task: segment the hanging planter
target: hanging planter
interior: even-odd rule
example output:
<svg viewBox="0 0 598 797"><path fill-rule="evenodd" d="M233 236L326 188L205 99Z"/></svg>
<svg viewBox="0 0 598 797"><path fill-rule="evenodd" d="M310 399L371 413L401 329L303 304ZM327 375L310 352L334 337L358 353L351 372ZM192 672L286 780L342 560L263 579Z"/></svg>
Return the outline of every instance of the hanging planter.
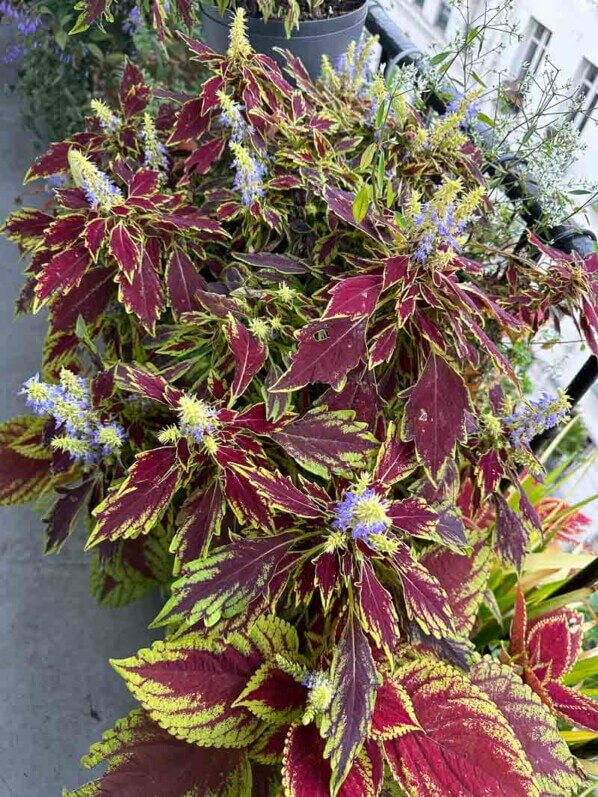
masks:
<svg viewBox="0 0 598 797"><path fill-rule="evenodd" d="M325 54L333 64L346 52L351 42L359 40L364 28L368 5L367 1L357 7L340 15L317 19L301 20L287 37L287 26L283 20L269 18L266 22L262 17L247 17L247 32L250 43L255 50L270 55L282 65L283 61L274 48L286 49L302 61L311 77L318 77L321 68L322 58ZM200 16L206 43L216 51L222 53L226 52L228 46L230 26L235 14L228 8L223 15L216 6L201 4L200 9Z"/></svg>

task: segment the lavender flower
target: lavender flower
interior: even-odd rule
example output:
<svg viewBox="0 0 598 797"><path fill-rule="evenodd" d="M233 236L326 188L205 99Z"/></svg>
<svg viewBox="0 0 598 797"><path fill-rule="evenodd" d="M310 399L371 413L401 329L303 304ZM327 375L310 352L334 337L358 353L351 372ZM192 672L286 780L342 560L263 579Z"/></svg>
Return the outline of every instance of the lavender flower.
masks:
<svg viewBox="0 0 598 797"><path fill-rule="evenodd" d="M59 385L42 382L37 374L25 382L21 393L26 396L26 404L32 408L37 415L52 417L55 423L57 432L51 442L52 448L67 453L76 461L88 464L98 461L101 456L108 456L119 451L125 439L125 432L121 425L114 422L105 423L101 421L91 406L91 400L87 381L67 369L61 369Z"/></svg>
<svg viewBox="0 0 598 797"><path fill-rule="evenodd" d="M144 143L144 161L146 166L157 171L161 169L167 170L169 166L166 147L159 139L157 133L153 120L149 114L145 112L142 136Z"/></svg>
<svg viewBox="0 0 598 797"><path fill-rule="evenodd" d="M179 420L178 431L184 436L191 437L198 443L202 442L205 434L209 434L215 430L217 423L217 412L205 402L194 396L183 395L179 401L178 410Z"/></svg>
<svg viewBox="0 0 598 797"><path fill-rule="evenodd" d="M131 36L135 35L139 30L142 24L142 18L139 10L137 6L134 6L131 10L128 19L123 22L122 28L125 33Z"/></svg>
<svg viewBox="0 0 598 797"><path fill-rule="evenodd" d="M99 425L93 433L92 438L94 445L98 447L102 455L108 456L119 450L123 443L126 437L124 429L120 424L113 422L112 423Z"/></svg>
<svg viewBox="0 0 598 797"><path fill-rule="evenodd" d="M244 106L235 102L224 92L219 92L218 95L220 102L222 111L219 120L221 124L231 130L230 139L232 142L240 144L247 137L251 130L246 121L243 115Z"/></svg>
<svg viewBox="0 0 598 797"><path fill-rule="evenodd" d="M236 171L233 188L240 191L243 203L247 208L251 208L265 193L262 182L266 171L264 164L262 163L243 146L232 141L229 145L234 154L233 166Z"/></svg>
<svg viewBox="0 0 598 797"><path fill-rule="evenodd" d="M308 690L307 700L305 710L302 719L304 725L314 722L319 715L328 710L334 696L334 685L328 676L322 672L315 672L306 676L301 682Z"/></svg>
<svg viewBox="0 0 598 797"><path fill-rule="evenodd" d="M388 503L372 489L368 488L360 492L349 490L345 492L344 499L335 506L336 520L332 522L333 527L345 532L351 530L353 539L362 539L368 542L370 535L383 533L390 523L387 513Z"/></svg>
<svg viewBox="0 0 598 797"><path fill-rule="evenodd" d="M101 100L93 99L90 104L99 121L100 125L104 131L113 133L119 128L121 123L119 117L114 113L112 111L108 105Z"/></svg>
<svg viewBox="0 0 598 797"><path fill-rule="evenodd" d="M56 173L49 176L46 181L46 186L48 190L52 190L54 191L62 189L66 186L68 181L66 175L60 173Z"/></svg>
<svg viewBox="0 0 598 797"><path fill-rule="evenodd" d="M429 203L425 203L418 214L414 218L415 226L420 229L426 229L414 254L414 259L421 264L426 262L434 246L449 247L459 252L461 248L458 238L463 232L466 225L465 221L456 221L454 217L455 207L452 203L448 204L442 214L437 208L433 207Z"/></svg>
<svg viewBox="0 0 598 797"><path fill-rule="evenodd" d="M124 198L120 190L109 177L84 156L79 150L70 149L68 155L69 164L76 184L82 188L92 208L108 211L114 206L123 202Z"/></svg>
<svg viewBox="0 0 598 797"><path fill-rule="evenodd" d="M512 445L517 451L522 445L527 446L535 436L565 421L568 417L569 405L569 399L563 391L559 391L558 396L551 396L546 393L542 394L538 400L531 401L517 410L513 414L501 419L507 428Z"/></svg>

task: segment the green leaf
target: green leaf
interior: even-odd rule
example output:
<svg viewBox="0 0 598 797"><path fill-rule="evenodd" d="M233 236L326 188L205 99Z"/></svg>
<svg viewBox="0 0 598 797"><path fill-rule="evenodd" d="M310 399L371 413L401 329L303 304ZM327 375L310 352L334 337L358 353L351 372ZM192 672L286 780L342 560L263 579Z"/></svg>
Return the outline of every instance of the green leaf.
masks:
<svg viewBox="0 0 598 797"><path fill-rule="evenodd" d="M478 120L482 122L490 127L494 129L495 127L495 121L490 117L481 111L477 116Z"/></svg>
<svg viewBox="0 0 598 797"><path fill-rule="evenodd" d="M445 52L438 53L430 58L429 62L431 66L435 66L441 63L447 59L451 55L451 51L443 51Z"/></svg>
<svg viewBox="0 0 598 797"><path fill-rule="evenodd" d="M55 35L55 39L60 49L64 50L68 41L68 34L64 29L60 29Z"/></svg>
<svg viewBox="0 0 598 797"><path fill-rule="evenodd" d="M376 144L372 143L365 149L361 157L360 168L364 170L368 168L371 164L377 148Z"/></svg>
<svg viewBox="0 0 598 797"><path fill-rule="evenodd" d="M355 197L353 203L353 217L358 225L365 217L367 213L369 205L369 193L368 186L365 184L360 188Z"/></svg>

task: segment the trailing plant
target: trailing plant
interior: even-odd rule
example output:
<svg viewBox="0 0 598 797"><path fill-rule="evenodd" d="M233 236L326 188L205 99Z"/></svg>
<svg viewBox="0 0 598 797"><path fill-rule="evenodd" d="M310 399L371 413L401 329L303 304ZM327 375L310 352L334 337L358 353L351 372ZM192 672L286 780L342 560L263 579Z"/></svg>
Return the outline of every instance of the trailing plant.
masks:
<svg viewBox="0 0 598 797"><path fill-rule="evenodd" d="M250 50L238 11L226 56L185 37L193 57L209 75L194 98L172 97L154 107L139 68L126 64L117 107L96 103L89 129L53 146L32 165L26 180L62 176L51 210L19 209L6 222L5 231L29 257L18 312L49 311L42 370L22 388L34 413L10 420L0 427L0 498L6 503L56 494L46 518L46 550L59 551L80 515L90 520L94 591L104 603L124 603L156 584L168 585L171 594L154 625L167 628L166 640L114 664L141 705L91 750L87 765L107 763L106 773L72 794L219 795L474 795L576 795L587 777L559 732L561 722L598 732L596 705L582 690L595 669L577 669L586 617L577 613L590 591L551 603L549 595L566 581L525 583L526 552L544 551L542 522L528 495L530 475L541 476L542 466L529 445L534 435L565 420L569 405L565 394L524 401L503 344L530 340L555 312L570 314L593 351L598 350L596 258L564 255L530 234L525 250L506 239L500 249L483 243L493 215L483 174L484 158L462 129L471 97L460 100L429 130L403 94L366 71L367 53L354 49L337 72L329 64L315 85L298 61L287 55L288 80L270 58ZM557 611L535 622L534 608Z"/></svg>

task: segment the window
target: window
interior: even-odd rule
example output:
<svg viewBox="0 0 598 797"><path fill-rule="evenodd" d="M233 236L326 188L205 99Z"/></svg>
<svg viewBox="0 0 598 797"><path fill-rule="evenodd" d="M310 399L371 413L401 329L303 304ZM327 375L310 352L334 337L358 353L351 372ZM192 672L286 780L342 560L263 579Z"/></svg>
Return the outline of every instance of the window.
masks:
<svg viewBox="0 0 598 797"><path fill-rule="evenodd" d="M438 12L436 19L435 24L438 27L443 31L445 31L448 25L449 20L452 8L449 2L442 0Z"/></svg>
<svg viewBox="0 0 598 797"><path fill-rule="evenodd" d="M532 18L530 28L530 33L526 44L519 74L519 80L521 80L528 74L536 74L544 56L552 34L553 33L536 20Z"/></svg>
<svg viewBox="0 0 598 797"><path fill-rule="evenodd" d="M580 110L571 114L570 119L579 132L582 132L589 119L591 118L598 102L598 68L588 60L583 58L579 73L580 74L578 95L582 100Z"/></svg>

